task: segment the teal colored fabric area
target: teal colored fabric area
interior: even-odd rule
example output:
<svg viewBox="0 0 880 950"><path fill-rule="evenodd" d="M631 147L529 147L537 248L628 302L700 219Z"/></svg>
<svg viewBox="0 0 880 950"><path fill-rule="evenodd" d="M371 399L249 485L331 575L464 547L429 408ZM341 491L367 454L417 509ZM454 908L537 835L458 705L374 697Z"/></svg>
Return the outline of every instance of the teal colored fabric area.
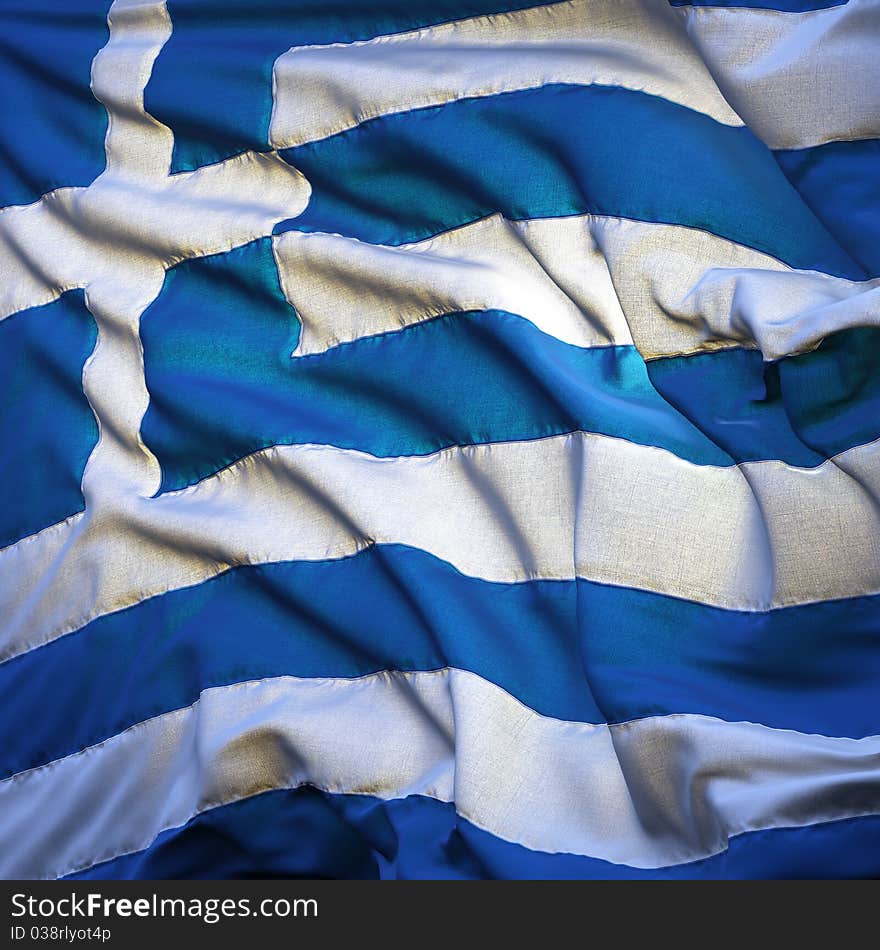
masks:
<svg viewBox="0 0 880 950"><path fill-rule="evenodd" d="M84 467L98 436L97 424L82 389L82 369L94 347L98 329L85 305L83 291L70 291L51 304L20 312L0 322L0 483L3 487L3 501L0 505L0 548L84 509L80 483Z"/></svg>
<svg viewBox="0 0 880 950"><path fill-rule="evenodd" d="M174 31L158 57L145 93L145 108L174 131L172 171L183 171L213 163L249 149L267 150L272 103L272 69L276 58L294 46L351 42L467 17L543 5L535 0L284 0L171 0L167 3Z"/></svg>
<svg viewBox="0 0 880 950"><path fill-rule="evenodd" d="M834 142L814 148L774 152L776 160L805 203L851 257L867 274L880 275L880 139Z"/></svg>
<svg viewBox="0 0 880 950"><path fill-rule="evenodd" d="M795 465L810 466L880 436L880 327L857 327L828 336L813 352L766 364L758 351L737 348L676 358L648 361L648 376L660 395L724 452L739 460L775 457Z"/></svg>
<svg viewBox="0 0 880 950"><path fill-rule="evenodd" d="M645 362L633 346L579 348L550 337L516 315L495 311L447 315L392 333L361 339L309 357L290 358L298 337L298 319L281 292L269 238L262 239L228 253L182 263L168 272L164 289L143 316L141 330L150 403L142 424L142 435L162 466L161 492L186 486L257 450L275 444L319 443L362 450L378 456L427 454L449 446L541 437L581 429L664 448L697 464L729 465L738 460L780 459L801 466L816 466L832 455L880 436L880 377L873 369L880 354L880 329L862 328L833 335L815 352L765 365L757 351L732 350Z"/></svg>
<svg viewBox="0 0 880 950"><path fill-rule="evenodd" d="M88 186L105 168L104 140L107 127L106 109L94 98L90 88L91 60L110 38L106 18L111 0L0 0L0 206L31 203L43 194L60 186Z"/></svg>
<svg viewBox="0 0 880 950"><path fill-rule="evenodd" d="M873 879L880 876L880 818L868 817L740 834L730 840L728 850L700 861L657 869L639 869L572 854L538 852L493 835L457 815L453 805L422 796L386 801L363 795L327 794L306 786L295 789L273 791L204 812L182 826L163 832L148 849L117 858L69 877L73 879L200 879L295 878L318 879L589 879Z"/></svg>
<svg viewBox="0 0 880 950"><path fill-rule="evenodd" d="M398 244L419 240L499 211L511 219L560 216L589 212L696 227L765 252L793 266L858 279L868 276L810 210L780 169L771 152L746 128L725 126L704 115L656 97L616 87L549 85L540 88L472 99L377 118L325 139L280 153L306 176L314 191L302 215L275 228L340 233L374 243Z"/></svg>
<svg viewBox="0 0 880 950"><path fill-rule="evenodd" d="M620 722L655 715L693 713L811 733L858 738L880 733L876 686L880 672L880 600L877 596L825 602L758 613L726 610L645 591L581 580L495 583L461 575L449 564L422 551L398 545L383 545L340 560L242 566L194 587L169 592L96 620L76 632L0 664L0 686L7 712L0 720L0 779L70 754L121 732L139 721L194 703L204 689L284 675L353 678L385 670L415 671L457 667L493 682L542 715L585 723Z"/></svg>

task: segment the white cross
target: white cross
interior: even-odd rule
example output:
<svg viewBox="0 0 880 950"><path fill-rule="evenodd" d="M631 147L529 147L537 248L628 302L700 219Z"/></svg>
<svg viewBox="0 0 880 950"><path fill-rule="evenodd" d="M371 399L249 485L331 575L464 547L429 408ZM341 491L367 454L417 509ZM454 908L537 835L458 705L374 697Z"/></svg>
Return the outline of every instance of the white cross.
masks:
<svg viewBox="0 0 880 950"><path fill-rule="evenodd" d="M179 261L222 252L270 234L276 222L299 215L308 203L310 188L303 176L273 153L250 152L192 172L169 175L173 133L144 111L143 92L156 57L172 31L164 1L114 0L108 15L111 39L93 60L91 84L95 97L107 107L106 170L88 187L59 188L30 205L0 210L0 318L52 301L67 289L82 288L98 329L97 345L83 369L83 390L98 420L100 436L82 476L85 511L0 551L0 659L41 642L47 633L76 628L86 618L65 616L67 593L78 585L105 586L139 559L162 556L161 549L142 538L135 514L160 487L159 463L140 438L140 424L148 404L139 327L141 315L162 289L166 269Z"/></svg>

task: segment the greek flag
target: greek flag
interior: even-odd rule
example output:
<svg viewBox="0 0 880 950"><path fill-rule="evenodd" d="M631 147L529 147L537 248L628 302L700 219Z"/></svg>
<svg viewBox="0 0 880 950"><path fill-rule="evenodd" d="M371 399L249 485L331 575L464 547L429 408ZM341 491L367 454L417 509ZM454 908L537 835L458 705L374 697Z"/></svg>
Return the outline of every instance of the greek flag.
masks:
<svg viewBox="0 0 880 950"><path fill-rule="evenodd" d="M880 877L880 0L113 0L0 0L0 878L733 878Z"/></svg>

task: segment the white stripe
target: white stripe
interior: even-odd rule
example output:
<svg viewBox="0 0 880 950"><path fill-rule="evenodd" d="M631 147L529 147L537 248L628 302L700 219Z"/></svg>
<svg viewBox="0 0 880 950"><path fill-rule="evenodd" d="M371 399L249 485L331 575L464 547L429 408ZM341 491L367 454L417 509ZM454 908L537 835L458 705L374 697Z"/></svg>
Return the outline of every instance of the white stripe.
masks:
<svg viewBox="0 0 880 950"><path fill-rule="evenodd" d="M394 247L373 245L339 235L291 231L273 239L283 292L303 323L294 357L313 354L358 338L394 331L452 311L499 309L517 314L559 340L582 347L634 343L647 358L740 345L760 348L767 360L810 349L828 334L848 327L880 324L880 280L859 283L813 272L795 271L770 256L696 229L591 215L507 222L498 214L418 243Z"/></svg>
<svg viewBox="0 0 880 950"><path fill-rule="evenodd" d="M675 12L685 20L688 32L724 96L754 133L775 149L797 149L830 141L880 137L880 4L875 0L850 0L839 6L792 15L771 10L712 7L679 7Z"/></svg>
<svg viewBox="0 0 880 950"><path fill-rule="evenodd" d="M621 86L658 95L735 126L743 123L723 98L667 0L573 0L552 5L471 18L359 42L294 47L276 60L273 75L274 102L269 139L274 148L290 147L328 136L380 115L472 97L534 87L556 82Z"/></svg>
<svg viewBox="0 0 880 950"><path fill-rule="evenodd" d="M575 853L646 869L691 861L724 851L731 836L761 829L804 825L879 812L880 738L831 738L694 715L655 717L608 727L543 718L494 685L469 672L446 670L440 672L374 675L355 680L278 678L206 690L194 706L159 716L87 750L0 782L0 877L55 877L148 846L161 831L181 825L198 812L268 790L309 784L333 793L359 793L389 799L419 794L454 803L459 814L497 836L542 851Z"/></svg>
<svg viewBox="0 0 880 950"><path fill-rule="evenodd" d="M637 346L646 359L736 345L759 348L767 361L812 349L827 335L850 327L880 324L880 280L855 282L811 271L795 270L769 256L698 229L606 217L593 220L591 234L608 264L614 287Z"/></svg>
<svg viewBox="0 0 880 950"><path fill-rule="evenodd" d="M816 468L800 470L780 462L757 462L724 468L690 464L663 450L590 433L527 441L454 448L428 456L381 459L328 446L286 446L265 450L190 488L151 499L120 495L107 499L99 515L89 518L66 552L64 565L47 588L38 584L48 564L36 538L23 562L17 545L0 552L0 657L5 659L74 630L92 619L165 591L199 583L236 565L291 560L319 560L345 557L373 543L399 543L428 551L469 575L499 582L579 576L606 583L636 587L724 607L751 610L880 592L879 442L855 448Z"/></svg>
<svg viewBox="0 0 880 950"><path fill-rule="evenodd" d="M294 356L320 352L337 344L398 329L451 311L494 308L511 311L533 322L539 329L564 341L580 346L633 342L605 262L583 218L560 218L511 224L497 214L426 241L400 247L376 246L338 235L289 231L273 240L283 290L303 323L301 334Z"/></svg>
<svg viewBox="0 0 880 950"><path fill-rule="evenodd" d="M772 148L799 148L838 139L880 136L880 73L875 51L880 34L880 10L874 0L851 0L847 5L798 15L753 9L671 8L666 0L573 0L549 6L478 17L353 43L295 47L277 59L273 73L274 101L269 140L274 147L290 147L325 137L379 115L558 82L615 85L660 96L730 125L748 124Z"/></svg>

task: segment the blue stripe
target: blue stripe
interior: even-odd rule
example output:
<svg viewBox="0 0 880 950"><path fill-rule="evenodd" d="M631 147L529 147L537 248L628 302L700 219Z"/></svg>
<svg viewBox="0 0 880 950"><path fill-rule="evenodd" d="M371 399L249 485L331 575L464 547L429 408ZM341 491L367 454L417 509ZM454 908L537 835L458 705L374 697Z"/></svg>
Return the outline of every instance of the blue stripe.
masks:
<svg viewBox="0 0 880 950"><path fill-rule="evenodd" d="M880 274L880 139L836 142L809 149L776 152L775 157L786 176L812 211L850 256L869 274Z"/></svg>
<svg viewBox="0 0 880 950"><path fill-rule="evenodd" d="M456 816L453 805L418 796L386 802L368 796L329 794L304 788L270 792L202 813L182 827L161 833L149 849L112 860L70 877L74 879L240 879L244 878L375 879L780 879L877 878L880 874L880 818L871 816L794 828L745 833L731 839L728 851L696 862L653 870L638 869L581 856L537 852L495 836Z"/></svg>
<svg viewBox="0 0 880 950"><path fill-rule="evenodd" d="M30 203L54 188L71 185L88 186L105 168L104 138L108 124L105 109L94 97L90 88L91 61L110 36L105 18L110 4L84 0L64 0L63 5L53 0L4 0L0 5L0 191L0 206ZM63 47L63 55L52 53Z"/></svg>
<svg viewBox="0 0 880 950"><path fill-rule="evenodd" d="M517 584L492 583L467 577L425 552L389 544L338 561L282 563L238 568L197 586L164 594L92 622L81 630L0 665L0 692L6 703L0 725L0 774L5 776L75 752L158 714L191 705L203 689L272 676L356 677L387 669L428 670L451 666L471 671L497 684L538 712L554 718L602 723L673 713L709 714L729 721L754 721L804 732L859 737L880 733L876 688L880 671L880 597L867 597L786 608L764 613L729 611L648 592L583 581L536 581Z"/></svg>
<svg viewBox="0 0 880 950"><path fill-rule="evenodd" d="M0 508L0 546L4 546L84 509L81 480L87 459L98 438L97 424L82 389L82 369L95 344L98 329L85 304L83 291L75 290L44 306L22 311L0 322L0 483L4 500Z"/></svg>
<svg viewBox="0 0 880 950"><path fill-rule="evenodd" d="M210 0L168 0L174 31L158 57L145 93L145 108L174 132L172 172L185 171L226 158L249 149L267 150L272 101L272 69L276 58L293 46L351 42L467 17L544 5L538 0L388 0L288 0L282 5L275 0Z"/></svg>
<svg viewBox="0 0 880 950"><path fill-rule="evenodd" d="M803 202L769 151L747 128L725 126L700 113L647 94L614 87L549 85L537 89L507 93L380 117L323 140L281 152L284 158L305 174L314 191L304 214L277 227L347 234L374 243L398 244L418 240L498 211L512 219L569 215L589 212L696 227L770 254L791 265L862 280L866 275Z"/></svg>
<svg viewBox="0 0 880 950"><path fill-rule="evenodd" d="M776 458L798 466L810 467L851 447L872 441L880 436L880 328L860 327L830 335L813 352L765 364L759 351L734 349L647 362L648 374L657 391L717 447L739 461Z"/></svg>
<svg viewBox="0 0 880 950"><path fill-rule="evenodd" d="M162 492L188 485L242 457L269 445L313 442L357 449L379 456L426 454L451 445L532 438L582 429L664 448L698 464L728 465L735 461L776 458L801 466L815 466L831 455L880 436L880 376L873 370L880 355L880 329L860 328L833 335L815 352L765 365L758 351L734 350L645 362L633 346L579 348L550 337L519 317L496 311L445 316L396 332L359 340L310 357L291 359L299 324L281 291L268 238L224 254L182 263L168 273L163 291L142 317L142 333L150 404L142 425L143 437L162 465Z"/></svg>
<svg viewBox="0 0 880 950"><path fill-rule="evenodd" d="M669 0L672 6L725 7L766 9L797 13L830 8L843 5L849 0Z"/></svg>

